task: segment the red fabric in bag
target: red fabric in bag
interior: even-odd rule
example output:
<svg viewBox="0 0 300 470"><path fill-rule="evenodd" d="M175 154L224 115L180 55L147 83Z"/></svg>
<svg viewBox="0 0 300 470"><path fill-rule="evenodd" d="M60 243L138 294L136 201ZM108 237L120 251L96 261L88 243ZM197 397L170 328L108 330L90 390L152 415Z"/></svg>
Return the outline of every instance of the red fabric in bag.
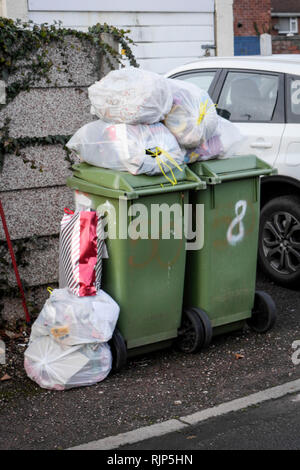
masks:
<svg viewBox="0 0 300 470"><path fill-rule="evenodd" d="M89 296L96 295L96 290L95 283L96 277L95 268L97 261L97 234L96 230L98 221L98 217L96 212L81 211L80 216L80 247L79 270L80 285L79 290L79 296Z"/></svg>
<svg viewBox="0 0 300 470"><path fill-rule="evenodd" d="M94 296L100 288L101 284L102 261L103 249L103 240L102 223L95 211L78 211L74 213L66 210L61 223L60 242L60 287L68 286L74 295L81 296Z"/></svg>

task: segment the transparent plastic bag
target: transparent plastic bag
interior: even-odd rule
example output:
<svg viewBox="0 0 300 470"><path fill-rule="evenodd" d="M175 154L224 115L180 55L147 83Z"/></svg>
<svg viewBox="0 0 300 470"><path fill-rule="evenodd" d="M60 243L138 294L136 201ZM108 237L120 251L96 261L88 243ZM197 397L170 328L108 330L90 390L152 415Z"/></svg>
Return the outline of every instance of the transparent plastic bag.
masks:
<svg viewBox="0 0 300 470"><path fill-rule="evenodd" d="M36 339L29 344L29 346L25 352L24 365L28 377L34 381L43 388L54 390L63 390L76 387L92 385L105 379L111 370L112 364L112 356L110 348L107 343L101 343L82 345L70 347L58 344L49 336L45 336Z"/></svg>
<svg viewBox="0 0 300 470"><path fill-rule="evenodd" d="M218 123L216 109L207 92L190 83L174 79L168 79L173 93L173 107L163 122L175 136L180 145L186 148L193 148L199 145L214 135Z"/></svg>
<svg viewBox="0 0 300 470"><path fill-rule="evenodd" d="M91 103L91 112L106 122L115 123L140 124L152 124L161 121L172 107L172 94L168 82L164 77L152 72L137 68L130 67L109 72L105 77L88 88L88 92Z"/></svg>
<svg viewBox="0 0 300 470"><path fill-rule="evenodd" d="M73 150L79 155L82 160L95 166L107 168L119 171L127 171L135 175L144 173L150 175L160 174L162 167L165 173L183 163L185 153L179 146L176 139L168 129L161 123L148 125L109 124L99 120L87 124L77 131L67 144L68 148Z"/></svg>
<svg viewBox="0 0 300 470"><path fill-rule="evenodd" d="M30 341L34 341L41 336L49 336L57 343L70 346L82 344L108 342L112 337L119 315L119 306L109 295L100 289L95 296L79 297L75 296L67 287L63 289L55 289L46 302L40 314L32 326Z"/></svg>
<svg viewBox="0 0 300 470"><path fill-rule="evenodd" d="M206 141L205 141L194 149L187 151L185 158L185 163L192 163L196 161L203 161L215 158L225 158L232 157L237 150L240 143L244 140L244 136L240 132L238 128L231 122L219 116L218 117L218 125L216 130L216 134Z"/></svg>

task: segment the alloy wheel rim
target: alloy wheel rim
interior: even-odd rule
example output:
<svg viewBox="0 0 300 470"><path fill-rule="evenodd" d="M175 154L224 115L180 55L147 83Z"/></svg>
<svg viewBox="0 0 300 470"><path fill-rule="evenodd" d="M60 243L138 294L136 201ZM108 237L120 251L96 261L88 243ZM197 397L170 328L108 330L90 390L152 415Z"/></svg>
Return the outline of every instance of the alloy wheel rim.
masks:
<svg viewBox="0 0 300 470"><path fill-rule="evenodd" d="M272 215L265 223L262 233L262 238L263 252L270 266L277 272L281 274L288 275L297 272L300 268L300 222L290 213L282 211L279 211L272 214Z"/></svg>

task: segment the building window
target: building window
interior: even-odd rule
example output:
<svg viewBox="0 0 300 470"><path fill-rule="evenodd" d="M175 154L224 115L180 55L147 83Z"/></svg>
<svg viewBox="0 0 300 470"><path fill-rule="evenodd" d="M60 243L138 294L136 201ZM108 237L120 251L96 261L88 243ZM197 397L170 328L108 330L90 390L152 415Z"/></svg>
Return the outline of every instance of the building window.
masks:
<svg viewBox="0 0 300 470"><path fill-rule="evenodd" d="M298 19L296 18L290 18L290 32L294 33L298 33Z"/></svg>
<svg viewBox="0 0 300 470"><path fill-rule="evenodd" d="M278 18L278 25L277 29L280 34L287 34L291 33L296 34L298 33L298 19L295 17L280 17L282 18Z"/></svg>

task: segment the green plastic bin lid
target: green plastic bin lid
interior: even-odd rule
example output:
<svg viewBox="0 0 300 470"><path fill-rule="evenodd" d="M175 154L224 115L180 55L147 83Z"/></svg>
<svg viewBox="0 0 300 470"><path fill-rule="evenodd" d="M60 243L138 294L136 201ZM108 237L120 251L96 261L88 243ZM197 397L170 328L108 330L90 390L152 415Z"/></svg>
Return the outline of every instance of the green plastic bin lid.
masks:
<svg viewBox="0 0 300 470"><path fill-rule="evenodd" d="M190 166L193 172L195 173L208 184L215 184L220 183L223 181L233 180L246 178L263 175L275 174L277 171L265 162L254 155L246 155L244 156L235 156L228 158L211 160L203 162L196 162Z"/></svg>
<svg viewBox="0 0 300 470"><path fill-rule="evenodd" d="M173 173L178 183L172 184L162 175L151 176L143 175L133 175L127 172L123 172L111 170L93 166L86 163L81 163L72 166L73 172L73 176L67 179L67 185L72 188L88 193L116 198L121 197L125 197L128 199L133 199L143 195L148 195L166 192L171 192L189 189L204 189L207 185L185 165L182 166L182 171L174 168Z"/></svg>

